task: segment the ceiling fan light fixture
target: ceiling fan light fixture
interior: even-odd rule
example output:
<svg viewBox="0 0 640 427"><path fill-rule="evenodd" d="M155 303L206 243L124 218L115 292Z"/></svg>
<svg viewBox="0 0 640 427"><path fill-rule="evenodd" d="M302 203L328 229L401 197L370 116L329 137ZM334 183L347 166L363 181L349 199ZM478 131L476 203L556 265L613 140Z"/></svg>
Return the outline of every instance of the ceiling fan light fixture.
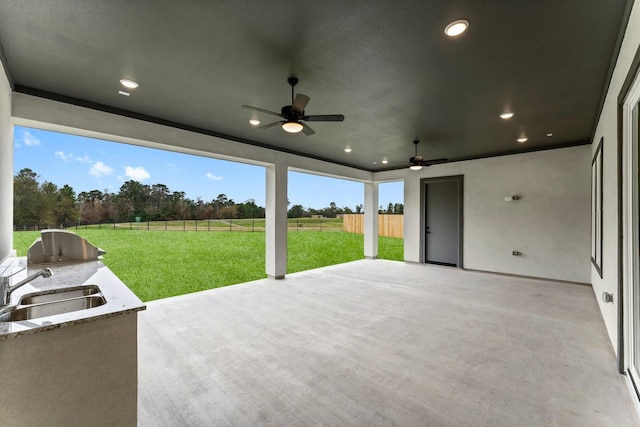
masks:
<svg viewBox="0 0 640 427"><path fill-rule="evenodd" d="M526 137L521 137L517 139L517 142L522 143L526 142L529 139Z"/></svg>
<svg viewBox="0 0 640 427"><path fill-rule="evenodd" d="M348 147L343 150L347 153L348 153L352 152L352 148L351 148Z"/></svg>
<svg viewBox="0 0 640 427"><path fill-rule="evenodd" d="M298 133L303 130L303 125L296 121L288 121L282 124L282 129L287 132L290 133Z"/></svg>
<svg viewBox="0 0 640 427"><path fill-rule="evenodd" d="M459 35L463 33L469 26L469 21L462 19L451 22L451 23L446 26L444 31L446 35L450 37L454 37Z"/></svg>
<svg viewBox="0 0 640 427"><path fill-rule="evenodd" d="M500 114L500 118L505 119L505 120L508 119L512 118L514 115L514 113L512 112L507 112Z"/></svg>
<svg viewBox="0 0 640 427"><path fill-rule="evenodd" d="M421 165L411 165L410 168L411 170L416 171L421 170L423 166Z"/></svg>
<svg viewBox="0 0 640 427"><path fill-rule="evenodd" d="M261 121L257 119L250 119L249 122L251 125L256 126L260 125Z"/></svg>

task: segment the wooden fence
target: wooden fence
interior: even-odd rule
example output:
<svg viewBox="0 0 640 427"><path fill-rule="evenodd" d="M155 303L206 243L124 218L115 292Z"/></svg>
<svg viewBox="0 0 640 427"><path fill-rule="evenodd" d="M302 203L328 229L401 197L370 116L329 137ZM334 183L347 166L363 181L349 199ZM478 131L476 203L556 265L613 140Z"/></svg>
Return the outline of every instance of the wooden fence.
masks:
<svg viewBox="0 0 640 427"><path fill-rule="evenodd" d="M403 238L404 234L404 226L403 215L397 214L378 214L378 232L379 236L388 237ZM362 234L364 233L364 214L343 214L343 231L351 233Z"/></svg>

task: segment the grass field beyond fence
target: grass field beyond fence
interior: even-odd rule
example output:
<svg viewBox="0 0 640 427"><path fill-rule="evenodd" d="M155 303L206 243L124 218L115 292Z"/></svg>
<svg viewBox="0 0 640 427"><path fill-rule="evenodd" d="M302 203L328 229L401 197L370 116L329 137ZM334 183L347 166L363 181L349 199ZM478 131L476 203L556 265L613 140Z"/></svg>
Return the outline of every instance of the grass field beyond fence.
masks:
<svg viewBox="0 0 640 427"><path fill-rule="evenodd" d="M264 232L266 228L266 220L262 217L252 219L223 219L185 220L151 221L108 222L94 223L81 222L76 224L58 225L51 224L45 225L14 225L14 231L36 231L43 228L65 228L71 230L85 229L90 230L119 230L176 231L222 232ZM288 218L288 231L343 231L343 218Z"/></svg>
<svg viewBox="0 0 640 427"><path fill-rule="evenodd" d="M204 233L189 231L180 233L170 232L151 233L125 229L79 229L70 230L86 238L93 244L105 250L103 261L143 302L163 298L265 278L265 233ZM362 235L338 232L329 233L316 231L302 232L290 231L288 235L288 251L287 274L362 259L363 255L364 239ZM379 238L379 256L384 259L403 260L403 239ZM28 248L41 233L32 231L28 232L14 232L14 247L20 256L25 256Z"/></svg>

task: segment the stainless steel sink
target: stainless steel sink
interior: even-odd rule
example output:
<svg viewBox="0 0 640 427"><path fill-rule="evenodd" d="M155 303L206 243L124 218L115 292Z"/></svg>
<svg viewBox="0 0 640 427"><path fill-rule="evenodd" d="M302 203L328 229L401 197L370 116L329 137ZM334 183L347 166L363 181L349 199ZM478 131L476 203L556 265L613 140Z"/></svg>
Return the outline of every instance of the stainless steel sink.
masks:
<svg viewBox="0 0 640 427"><path fill-rule="evenodd" d="M85 285L59 289L28 294L23 296L19 301L18 306L43 303L62 300L66 299L100 294L101 292L97 285Z"/></svg>
<svg viewBox="0 0 640 427"><path fill-rule="evenodd" d="M25 295L20 299L17 305L5 308L0 314L0 322L12 322L29 320L62 314L84 310L104 305L106 301L98 286L94 285L83 285L33 293Z"/></svg>

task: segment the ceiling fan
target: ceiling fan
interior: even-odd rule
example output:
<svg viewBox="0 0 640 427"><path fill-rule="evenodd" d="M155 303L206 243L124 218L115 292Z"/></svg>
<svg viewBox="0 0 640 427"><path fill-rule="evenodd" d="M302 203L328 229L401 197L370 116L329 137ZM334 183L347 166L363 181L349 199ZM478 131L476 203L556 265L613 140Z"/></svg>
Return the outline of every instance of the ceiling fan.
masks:
<svg viewBox="0 0 640 427"><path fill-rule="evenodd" d="M261 129L265 129L280 125L285 132L293 133L297 133L301 131L308 136L315 134L315 131L308 126L305 122L319 121L332 122L339 122L344 120L344 115L339 114L331 115L305 115L304 110L310 99L308 96L299 93L294 97L294 88L299 80L295 77L289 77L287 80L291 88L291 105L287 105L281 108L281 112L279 113L247 105L242 105L242 108L248 109L280 117L285 120L278 121L258 127Z"/></svg>
<svg viewBox="0 0 640 427"><path fill-rule="evenodd" d="M418 155L418 150L417 148L420 141L417 139L413 141L415 148L415 152L414 156L409 159L410 166L409 166L411 170L419 170L423 167L432 166L430 165L442 163L449 161L445 158L424 160L423 156Z"/></svg>

